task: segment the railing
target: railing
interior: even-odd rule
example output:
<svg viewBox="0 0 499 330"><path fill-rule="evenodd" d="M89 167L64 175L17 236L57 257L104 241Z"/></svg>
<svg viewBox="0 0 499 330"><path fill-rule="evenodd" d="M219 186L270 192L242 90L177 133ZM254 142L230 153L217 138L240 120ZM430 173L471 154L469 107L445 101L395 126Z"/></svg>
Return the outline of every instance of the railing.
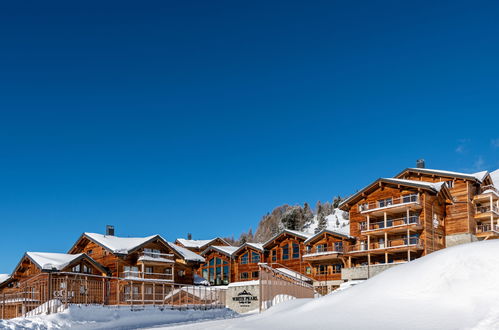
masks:
<svg viewBox="0 0 499 330"><path fill-rule="evenodd" d="M74 304L81 305L89 305L93 304L104 305L153 305L174 308L220 308L225 306L225 290L215 287L211 287L175 284L159 280L135 279L124 279L94 275L57 272L59 273L41 273L29 279L20 282L13 292L0 294L0 318L5 319L23 316L30 316L42 314L48 314L61 311Z"/></svg>
<svg viewBox="0 0 499 330"><path fill-rule="evenodd" d="M121 278L126 279L140 279L157 280L168 281L172 281L174 280L173 273L157 273L147 272L135 271L131 270L129 271L125 271L121 273Z"/></svg>
<svg viewBox="0 0 499 330"><path fill-rule="evenodd" d="M389 240L385 242L379 242L381 241L371 243L368 245L367 243L361 244L363 243L353 245L349 247L348 252L358 252L375 250L380 249L385 249L403 247L411 247L415 246L418 248L423 248L423 242L419 238L413 237L408 238L404 238Z"/></svg>
<svg viewBox="0 0 499 330"><path fill-rule="evenodd" d="M493 211L491 212L499 213L499 208L495 205L486 205L482 206L475 206L475 212L479 214L480 213L485 213Z"/></svg>
<svg viewBox="0 0 499 330"><path fill-rule="evenodd" d="M488 190L494 191L495 193L499 194L499 190L493 185L485 185L487 186L483 186L480 191L480 194L482 194Z"/></svg>
<svg viewBox="0 0 499 330"><path fill-rule="evenodd" d="M172 254L161 253L148 251L149 252L144 251L139 255L139 260L152 260L157 261L174 262L173 257L174 259L174 255Z"/></svg>
<svg viewBox="0 0 499 330"><path fill-rule="evenodd" d="M480 224L482 225L477 225L476 229L477 233L482 233L494 231L499 233L499 227L498 225L494 225L492 226L489 224Z"/></svg>
<svg viewBox="0 0 499 330"><path fill-rule="evenodd" d="M339 254L343 253L344 250L342 246L340 247L331 246L320 248L318 246L314 249L311 249L304 254L303 257L309 257L321 255L334 254Z"/></svg>
<svg viewBox="0 0 499 330"><path fill-rule="evenodd" d="M409 195L382 200L374 202L371 202L359 205L359 211L362 212L371 211L375 209L380 209L387 208L399 205L412 204L419 204L420 200L419 195L412 194L414 195Z"/></svg>
<svg viewBox="0 0 499 330"><path fill-rule="evenodd" d="M393 219L387 219L385 227L385 221L370 222L368 228L367 223L361 223L361 231L370 231L382 229L395 227L409 225L419 225L420 221L419 216L409 216L409 218L405 217Z"/></svg>

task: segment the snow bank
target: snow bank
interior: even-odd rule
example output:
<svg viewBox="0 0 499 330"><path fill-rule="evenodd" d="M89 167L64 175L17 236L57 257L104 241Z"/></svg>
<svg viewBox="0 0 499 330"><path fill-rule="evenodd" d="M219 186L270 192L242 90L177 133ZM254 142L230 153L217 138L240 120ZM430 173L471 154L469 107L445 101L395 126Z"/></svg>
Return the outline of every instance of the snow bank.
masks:
<svg viewBox="0 0 499 330"><path fill-rule="evenodd" d="M390 269L368 280L342 291L313 300L298 299L280 304L259 315L250 316L241 319L212 322L205 329L325 329L329 328L342 329L436 329L440 330L455 329L499 329L499 240L493 240L461 245L439 251L414 261Z"/></svg>
<svg viewBox="0 0 499 330"><path fill-rule="evenodd" d="M232 310L224 309L200 310L175 310L167 309L161 310L157 307L147 306L141 309L133 310L128 306L116 307L90 306L72 306L63 312L55 314L7 320L0 320L0 329L65 329L69 328L74 329L132 329L184 322L188 322L212 319L217 319L237 316Z"/></svg>

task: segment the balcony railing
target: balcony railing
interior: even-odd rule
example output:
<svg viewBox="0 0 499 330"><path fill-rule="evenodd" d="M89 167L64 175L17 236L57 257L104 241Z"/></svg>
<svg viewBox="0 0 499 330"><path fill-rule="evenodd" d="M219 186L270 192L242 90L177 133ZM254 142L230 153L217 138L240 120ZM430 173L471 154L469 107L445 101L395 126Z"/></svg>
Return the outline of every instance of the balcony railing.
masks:
<svg viewBox="0 0 499 330"><path fill-rule="evenodd" d="M492 231L497 232L499 233L499 227L498 225L494 225L492 226L489 224L482 224L477 226L476 230L478 234L479 233L492 232Z"/></svg>
<svg viewBox="0 0 499 330"><path fill-rule="evenodd" d="M404 238L389 240L385 242L379 242L381 241L370 243L369 245L366 243L360 243L350 246L348 250L350 252L356 252L369 251L381 249L386 249L404 247L411 247L415 246L419 248L423 248L423 241L416 237L411 237L409 238Z"/></svg>
<svg viewBox="0 0 499 330"><path fill-rule="evenodd" d="M308 257L324 255L331 254L336 254L343 253L343 247L339 247L329 246L327 247L322 247L324 248L317 247L313 249L308 250L303 256L304 257Z"/></svg>
<svg viewBox="0 0 499 330"><path fill-rule="evenodd" d="M158 273L146 272L136 271L130 270L132 271L125 271L121 273L121 277L125 279L131 279L129 280L138 279L145 279L169 281L173 281L174 279L173 272L171 273Z"/></svg>
<svg viewBox="0 0 499 330"><path fill-rule="evenodd" d="M414 194L382 200L374 202L371 202L359 205L359 211L364 212L371 211L375 209L380 209L392 207L399 205L412 204L419 204L420 200L419 195Z"/></svg>
<svg viewBox="0 0 499 330"><path fill-rule="evenodd" d="M139 256L139 260L147 261L168 262L174 262L174 255L172 254L162 253L147 251L143 251Z"/></svg>
<svg viewBox="0 0 499 330"><path fill-rule="evenodd" d="M396 227L408 225L419 225L420 221L419 216L408 216L410 217L405 217L393 219L387 219L385 227L385 221L370 222L368 227L366 222L361 223L360 226L361 231L371 231Z"/></svg>
<svg viewBox="0 0 499 330"><path fill-rule="evenodd" d="M477 214L482 213L492 212L499 213L499 208L495 205L482 205L480 206L475 206L475 211Z"/></svg>

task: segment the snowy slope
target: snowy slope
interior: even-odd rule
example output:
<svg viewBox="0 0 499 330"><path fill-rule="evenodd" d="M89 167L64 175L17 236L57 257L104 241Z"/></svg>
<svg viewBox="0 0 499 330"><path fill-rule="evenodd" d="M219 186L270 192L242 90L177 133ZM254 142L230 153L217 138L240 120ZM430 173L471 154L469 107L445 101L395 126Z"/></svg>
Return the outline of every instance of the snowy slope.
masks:
<svg viewBox="0 0 499 330"><path fill-rule="evenodd" d="M348 235L350 230L349 227L348 213L344 212L338 208L334 209L332 214L326 216L327 224L327 229ZM304 231L311 233L315 233L317 226L318 226L317 215L315 215L311 222L304 227Z"/></svg>
<svg viewBox="0 0 499 330"><path fill-rule="evenodd" d="M381 329L385 330L406 329L436 329L440 330L461 329L499 329L499 246L499 240L493 240L461 245L445 249L411 262L390 269L370 279L343 291L334 293L315 300L297 300L279 305L264 313L235 320L228 320L183 326L182 329L339 329Z"/></svg>

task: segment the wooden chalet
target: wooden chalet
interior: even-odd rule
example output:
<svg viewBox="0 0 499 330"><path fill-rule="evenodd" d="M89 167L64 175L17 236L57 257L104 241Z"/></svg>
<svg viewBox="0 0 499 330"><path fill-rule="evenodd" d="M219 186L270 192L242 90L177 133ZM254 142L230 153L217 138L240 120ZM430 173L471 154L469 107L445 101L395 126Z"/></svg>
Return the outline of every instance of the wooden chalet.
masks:
<svg viewBox="0 0 499 330"><path fill-rule="evenodd" d="M102 287L96 288L83 279L93 275L100 276L105 276L109 273L107 269L84 253L74 254L35 252L27 252L21 259L12 274L0 281L0 302L2 318L10 318L23 315L43 302L57 297L58 293L65 291L67 301L74 297L76 292L85 296L86 301L90 303L98 300L102 295ZM55 285L49 290L40 290L40 286L48 288L53 281L62 278L66 279L64 283L69 283L68 278L73 281L77 278L81 279L78 287L68 287L68 285ZM40 295L43 291L44 296Z"/></svg>
<svg viewBox="0 0 499 330"><path fill-rule="evenodd" d="M200 268L201 276L207 280L212 285L226 285L232 282L236 281L233 270L233 255L239 247L229 246L221 246L211 245L200 254L205 258L205 263Z"/></svg>
<svg viewBox="0 0 499 330"><path fill-rule="evenodd" d="M341 270L347 266L347 259L346 254L350 246L354 244L355 239L351 236L329 230L323 230L304 241L306 252L302 257L304 262L308 263L306 270L306 275L310 277L314 280L314 285L319 293L326 294L337 288L342 283Z"/></svg>
<svg viewBox="0 0 499 330"><path fill-rule="evenodd" d="M288 269L300 274L306 274L306 270L309 264L303 261L302 257L305 253L305 246L304 242L314 234L309 233L285 229L270 239L262 245L265 251L265 260L271 267Z"/></svg>
<svg viewBox="0 0 499 330"><path fill-rule="evenodd" d="M232 271L232 277L236 283L238 281L259 280L259 268L258 264L264 261L264 253L263 244L257 243L251 243L247 242L242 245L233 253L232 258L233 262Z"/></svg>
<svg viewBox="0 0 499 330"><path fill-rule="evenodd" d="M206 249L211 246L230 246L230 244L220 237L218 237L208 240L196 240L179 238L175 240L175 244L179 246L187 249L191 251L199 254Z"/></svg>

